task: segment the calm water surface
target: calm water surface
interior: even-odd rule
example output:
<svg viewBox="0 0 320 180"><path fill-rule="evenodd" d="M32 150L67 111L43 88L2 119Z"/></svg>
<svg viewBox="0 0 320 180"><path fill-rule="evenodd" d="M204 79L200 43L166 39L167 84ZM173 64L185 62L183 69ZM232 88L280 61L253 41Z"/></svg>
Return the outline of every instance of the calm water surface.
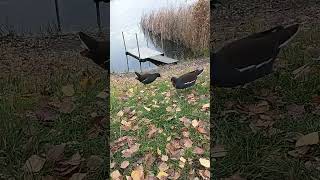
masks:
<svg viewBox="0 0 320 180"><path fill-rule="evenodd" d="M195 2L197 0L111 0L111 3L100 3L101 21L103 28L107 28L110 22L110 48L111 72L122 73L130 71L140 71L140 65L138 61L128 55L128 64L126 59L123 41L121 32L124 32L126 44L128 49L137 47L135 34L137 33L139 45L141 47L147 47L164 52L166 56L179 59L179 54L185 49L178 45L164 42L164 50L162 50L161 42L157 41L150 41L150 38L144 36L139 26L140 20L143 14L147 14L158 9L168 7L175 7L184 6ZM41 34L47 30L48 25L56 25L56 17L54 0L0 0L0 32L7 28L12 29L17 33L21 33L28 34L29 32L35 34ZM58 0L59 4L61 24L63 32L77 32L82 30L89 31L97 31L96 10L95 3L91 0ZM155 64L148 62L142 63L142 70L145 71L156 68Z"/></svg>
<svg viewBox="0 0 320 180"><path fill-rule="evenodd" d="M161 8L170 7L177 7L193 3L196 0L113 0L110 4L111 11L110 14L111 19L110 24L110 39L111 47L110 51L111 65L111 72L122 72L135 71L140 71L140 66L139 61L129 56L128 56L128 65L126 60L125 52L122 35L122 31L124 34L127 49L135 48L137 47L136 38L136 33L137 33L139 45L141 47L145 47L148 45L149 48L155 49L164 52L159 45L150 41L148 37L145 37L140 27L140 20L143 14L147 14L153 11ZM157 67L155 65L149 62L143 62L142 65L142 71L147 71L151 69L155 69ZM170 48L165 54L169 56L173 57L175 56L176 48ZM168 49L165 46L164 49Z"/></svg>

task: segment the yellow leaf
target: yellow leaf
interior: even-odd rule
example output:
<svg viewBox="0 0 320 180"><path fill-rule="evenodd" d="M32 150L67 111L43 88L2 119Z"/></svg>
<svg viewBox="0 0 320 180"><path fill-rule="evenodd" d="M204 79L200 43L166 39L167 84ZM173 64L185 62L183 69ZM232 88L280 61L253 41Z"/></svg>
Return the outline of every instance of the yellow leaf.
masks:
<svg viewBox="0 0 320 180"><path fill-rule="evenodd" d="M166 172L160 171L156 177L160 179L162 179L162 177L167 177L168 175Z"/></svg>
<svg viewBox="0 0 320 180"><path fill-rule="evenodd" d="M142 166L138 166L133 172L132 170L131 176L133 179L134 180L143 180L144 178L143 167Z"/></svg>
<svg viewBox="0 0 320 180"><path fill-rule="evenodd" d="M73 96L75 92L74 89L73 85L67 85L62 87L62 91L65 96Z"/></svg>
<svg viewBox="0 0 320 180"><path fill-rule="evenodd" d="M299 138L297 141L295 146L298 147L308 145L318 144L319 142L319 136L318 132L313 132L311 133L310 133Z"/></svg>
<svg viewBox="0 0 320 180"><path fill-rule="evenodd" d="M210 160L204 158L200 158L199 160L201 165L207 168L210 168Z"/></svg>
<svg viewBox="0 0 320 180"><path fill-rule="evenodd" d="M121 117L125 114L124 113L121 109L117 114L117 116Z"/></svg>
<svg viewBox="0 0 320 180"><path fill-rule="evenodd" d="M144 109L148 111L152 110L151 109L145 106L144 105Z"/></svg>

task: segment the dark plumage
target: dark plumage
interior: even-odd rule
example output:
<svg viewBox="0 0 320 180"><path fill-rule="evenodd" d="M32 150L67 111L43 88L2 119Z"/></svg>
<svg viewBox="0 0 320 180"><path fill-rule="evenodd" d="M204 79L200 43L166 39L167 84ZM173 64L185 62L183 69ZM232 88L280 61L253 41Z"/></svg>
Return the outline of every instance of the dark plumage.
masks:
<svg viewBox="0 0 320 180"><path fill-rule="evenodd" d="M141 82L141 83L146 84L147 84L151 83L157 79L157 77L161 77L159 73L155 73L149 74L151 73L140 74L136 72L134 73L138 76L135 78Z"/></svg>
<svg viewBox="0 0 320 180"><path fill-rule="evenodd" d="M190 87L194 85L197 79L198 75L202 73L203 71L203 69L199 69L185 74L177 78L172 76L171 81L173 85L176 89L184 89Z"/></svg>
<svg viewBox="0 0 320 180"><path fill-rule="evenodd" d="M287 27L277 26L269 30L258 33L256 33L244 38L230 43L225 46L216 53L211 54L211 80L213 86L228 87L232 87L246 84L273 72L273 64L281 48L289 42L297 33L299 28L299 24L295 24Z"/></svg>
<svg viewBox="0 0 320 180"><path fill-rule="evenodd" d="M221 6L221 2L217 0L210 0L210 8L212 9L216 9L220 4Z"/></svg>
<svg viewBox="0 0 320 180"><path fill-rule="evenodd" d="M108 70L109 68L109 61L110 55L109 42L107 41L98 41L82 32L79 32L79 36L82 42L86 45L87 49L81 52L80 54L85 57L92 59L96 64Z"/></svg>

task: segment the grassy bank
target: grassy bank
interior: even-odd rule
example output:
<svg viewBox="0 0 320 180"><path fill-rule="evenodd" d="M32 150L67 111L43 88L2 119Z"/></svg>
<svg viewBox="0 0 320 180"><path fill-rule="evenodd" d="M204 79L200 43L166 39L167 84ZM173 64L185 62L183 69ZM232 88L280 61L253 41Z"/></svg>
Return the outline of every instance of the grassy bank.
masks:
<svg viewBox="0 0 320 180"><path fill-rule="evenodd" d="M188 7L183 6L179 8L167 8L161 9L150 14L145 14L141 19L141 26L143 30L151 34L160 36L161 38L175 42L181 43L195 52L201 52L203 53L208 52L210 33L210 20L209 1L205 0L199 0L194 4Z"/></svg>
<svg viewBox="0 0 320 180"><path fill-rule="evenodd" d="M209 62L207 58L204 62L198 60L193 63L188 62L180 64L160 70L161 77L151 84L145 86L135 79L133 74L123 76L115 75L111 76L111 134L111 172L113 177L127 176L136 177L145 174L145 177L169 177L177 179L188 179L191 177L196 177L208 179L208 169L201 164L203 160L209 160L209 89ZM204 73L200 75L198 80L195 86L186 90L175 90L170 81L171 76L178 75L194 70L198 66L205 67Z"/></svg>
<svg viewBox="0 0 320 180"><path fill-rule="evenodd" d="M320 53L319 47L320 41L319 26L308 26L305 24L301 29L301 31L291 43L283 49L276 61L276 72L273 74L251 84L245 89L215 89L214 112L211 112L214 119L214 130L213 135L215 139L213 148L211 153L215 160L213 168L214 179L230 177L237 179L243 178L244 179L317 179L320 177L319 164L319 158L320 148L316 133L320 131L319 120L320 70L319 65L314 65L298 73L294 70L312 61L312 58L319 57ZM264 29L259 25L245 28L248 31L255 32ZM310 144L303 141L309 141L313 138L316 140ZM306 137L308 133L314 133ZM298 146L302 141L302 147Z"/></svg>
<svg viewBox="0 0 320 180"><path fill-rule="evenodd" d="M41 38L7 37L1 38L0 47L0 93L0 132L1 136L0 143L0 179L63 179L85 177L89 179L107 179L106 139L105 132L106 124L105 119L108 109L108 103L105 96L106 80L107 75L92 63L79 55L80 44L75 35Z"/></svg>

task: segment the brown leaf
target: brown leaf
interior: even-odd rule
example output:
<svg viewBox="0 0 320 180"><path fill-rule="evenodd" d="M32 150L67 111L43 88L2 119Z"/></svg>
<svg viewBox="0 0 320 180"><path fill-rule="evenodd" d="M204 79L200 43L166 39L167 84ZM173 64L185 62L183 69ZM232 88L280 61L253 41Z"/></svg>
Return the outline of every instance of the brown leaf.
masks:
<svg viewBox="0 0 320 180"><path fill-rule="evenodd" d="M60 106L59 111L66 114L70 114L76 107L76 105L69 99L64 99L60 104Z"/></svg>
<svg viewBox="0 0 320 180"><path fill-rule="evenodd" d="M152 153L147 153L144 158L144 163L146 168L150 168L154 162L155 160L155 158Z"/></svg>
<svg viewBox="0 0 320 180"><path fill-rule="evenodd" d="M45 107L40 109L36 111L35 110L35 114L37 118L40 122L47 123L51 123L55 121L59 116L59 115L52 110L48 108Z"/></svg>
<svg viewBox="0 0 320 180"><path fill-rule="evenodd" d="M44 165L46 160L45 159L40 157L37 155L32 155L26 162L23 167L24 171L29 172L38 172L43 168L43 164Z"/></svg>
<svg viewBox="0 0 320 180"><path fill-rule="evenodd" d="M202 148L196 147L195 147L193 151L194 153L199 155L204 154L204 150Z"/></svg>
<svg viewBox="0 0 320 180"><path fill-rule="evenodd" d="M208 111L208 110L210 107L210 103L206 103L208 104L204 104L201 109L201 111Z"/></svg>
<svg viewBox="0 0 320 180"><path fill-rule="evenodd" d="M128 167L130 163L128 162L130 161L123 161L120 166L120 168L124 169Z"/></svg>
<svg viewBox="0 0 320 180"><path fill-rule="evenodd" d="M189 127L191 123L190 119L186 118L187 117L183 117L179 119L182 123L183 121L184 126Z"/></svg>
<svg viewBox="0 0 320 180"><path fill-rule="evenodd" d="M102 164L103 163L103 159L99 156L95 155L91 155L87 160L87 167L91 170L95 170L99 168Z"/></svg>
<svg viewBox="0 0 320 180"><path fill-rule="evenodd" d="M190 138L184 138L183 141L185 147L188 148L192 147L193 142L192 142Z"/></svg>
<svg viewBox="0 0 320 180"><path fill-rule="evenodd" d="M310 133L299 138L297 141L295 146L298 147L302 146L311 145L318 144L319 142L319 136L318 132L312 132L314 133Z"/></svg>
<svg viewBox="0 0 320 180"><path fill-rule="evenodd" d="M104 99L108 98L109 94L107 92L103 91L101 92L95 97L99 98Z"/></svg>
<svg viewBox="0 0 320 180"><path fill-rule="evenodd" d="M137 143L128 149L122 151L122 157L128 158L132 156L132 154L138 151L140 146L141 145Z"/></svg>
<svg viewBox="0 0 320 180"><path fill-rule="evenodd" d="M158 167L160 171L163 171L164 172L169 169L169 167L165 162L161 162L163 163L160 163L159 167Z"/></svg>
<svg viewBox="0 0 320 180"><path fill-rule="evenodd" d="M156 134L158 130L158 128L154 125L153 124L149 125L148 137L147 135L148 138L153 138Z"/></svg>
<svg viewBox="0 0 320 180"><path fill-rule="evenodd" d="M261 114L266 112L269 111L270 107L268 102L266 101L262 101L258 103L259 104L249 106L249 111L250 111L255 114Z"/></svg>
<svg viewBox="0 0 320 180"><path fill-rule="evenodd" d="M56 161L58 161L62 159L64 150L66 145L65 143L61 143L63 144L53 146L47 153L47 160L55 162Z"/></svg>
<svg viewBox="0 0 320 180"><path fill-rule="evenodd" d="M86 174L87 173L77 173L73 174L71 178L68 180L81 180L85 178Z"/></svg>
<svg viewBox="0 0 320 180"><path fill-rule="evenodd" d="M287 106L288 115L290 115L294 117L295 119L295 117L299 117L305 113L305 110L304 105L300 105L292 104Z"/></svg>
<svg viewBox="0 0 320 180"><path fill-rule="evenodd" d="M78 152L74 154L73 154L69 160L64 161L60 162L61 164L66 165L76 166L80 165L81 161L81 156L79 152Z"/></svg>
<svg viewBox="0 0 320 180"><path fill-rule="evenodd" d="M216 158L219 157L223 157L227 154L226 150L225 150L223 145L215 145L211 151L212 153L212 157Z"/></svg>

